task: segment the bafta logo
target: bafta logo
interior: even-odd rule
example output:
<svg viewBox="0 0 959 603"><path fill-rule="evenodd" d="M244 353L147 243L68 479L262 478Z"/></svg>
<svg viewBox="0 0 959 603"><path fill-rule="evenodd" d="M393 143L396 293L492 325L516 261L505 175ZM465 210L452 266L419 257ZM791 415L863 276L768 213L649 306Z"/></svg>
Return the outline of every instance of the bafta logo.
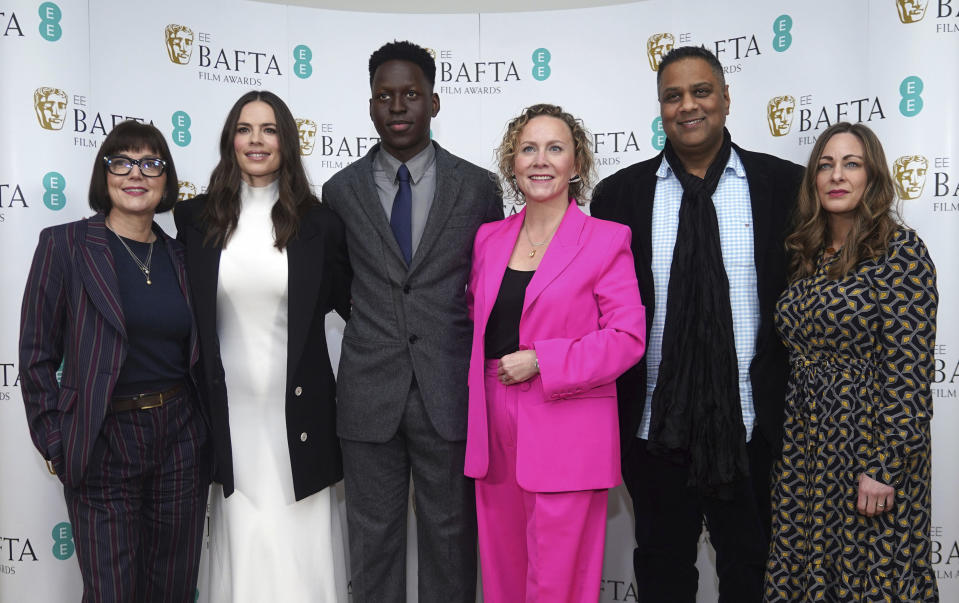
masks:
<svg viewBox="0 0 959 603"><path fill-rule="evenodd" d="M651 70L657 72L663 57L673 49L675 44L675 39L673 35L669 33L658 33L649 37L647 41L647 54Z"/></svg>
<svg viewBox="0 0 959 603"><path fill-rule="evenodd" d="M919 198L922 194L924 188L928 166L928 161L923 155L908 155L897 158L893 165L893 172L897 193L902 200L910 200Z"/></svg>
<svg viewBox="0 0 959 603"><path fill-rule="evenodd" d="M793 120L795 108L795 98L789 95L775 96L767 103L767 120L770 132L773 136L778 137L785 136L790 132Z"/></svg>
<svg viewBox="0 0 959 603"><path fill-rule="evenodd" d="M194 39L194 33L190 27L174 24L168 24L165 29L165 44L170 62L183 65L188 64L191 58Z"/></svg>
<svg viewBox="0 0 959 603"><path fill-rule="evenodd" d="M187 200L196 196L197 192L196 186L192 183L188 181L178 181L178 202Z"/></svg>
<svg viewBox="0 0 959 603"><path fill-rule="evenodd" d="M928 0L896 0L896 4L899 18L902 23L906 24L921 21L925 15Z"/></svg>
<svg viewBox="0 0 959 603"><path fill-rule="evenodd" d="M317 130L317 124L313 120L302 118L296 118L296 123L298 131L300 147L300 154L303 156L311 155L314 149Z"/></svg>
<svg viewBox="0 0 959 603"><path fill-rule="evenodd" d="M64 124L68 99L65 91L60 89L45 86L36 89L34 93L34 104L36 116L41 127L48 130L61 130Z"/></svg>

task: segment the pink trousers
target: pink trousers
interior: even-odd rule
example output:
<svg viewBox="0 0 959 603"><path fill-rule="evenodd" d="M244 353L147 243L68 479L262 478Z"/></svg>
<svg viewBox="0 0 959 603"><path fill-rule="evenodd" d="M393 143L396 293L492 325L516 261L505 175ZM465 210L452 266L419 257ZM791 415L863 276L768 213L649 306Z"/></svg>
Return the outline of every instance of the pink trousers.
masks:
<svg viewBox="0 0 959 603"><path fill-rule="evenodd" d="M517 385L503 386L496 377L497 360L487 360L485 385L489 431L489 469L486 478L476 480L476 495L483 596L485 603L548 602L597 602L599 597L604 548L608 490L595 490L547 493L525 491L517 484L516 473Z"/></svg>

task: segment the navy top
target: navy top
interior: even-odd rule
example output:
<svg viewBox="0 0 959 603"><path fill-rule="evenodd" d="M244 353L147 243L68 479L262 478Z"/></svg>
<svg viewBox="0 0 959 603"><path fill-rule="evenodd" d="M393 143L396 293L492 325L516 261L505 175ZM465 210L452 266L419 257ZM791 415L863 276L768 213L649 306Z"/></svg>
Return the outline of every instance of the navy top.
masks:
<svg viewBox="0 0 959 603"><path fill-rule="evenodd" d="M183 381L188 376L189 358L189 342L192 320L189 308L181 290L172 261L162 237L158 236L154 245L150 274L152 284L148 285L144 274L113 232L109 232L107 237L116 268L127 339L128 350L114 394L125 395L163 391ZM124 238L131 251L145 264L150 244Z"/></svg>
<svg viewBox="0 0 959 603"><path fill-rule="evenodd" d="M519 347L519 326L525 298L525 293L535 271L518 271L507 267L495 302L490 314L484 337L485 355L487 359L498 359L506 355L517 351Z"/></svg>

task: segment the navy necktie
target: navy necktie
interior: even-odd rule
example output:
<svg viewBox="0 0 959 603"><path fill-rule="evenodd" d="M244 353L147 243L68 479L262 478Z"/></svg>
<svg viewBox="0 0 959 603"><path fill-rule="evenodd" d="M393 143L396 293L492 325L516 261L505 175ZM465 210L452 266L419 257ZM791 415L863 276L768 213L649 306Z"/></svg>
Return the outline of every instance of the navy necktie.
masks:
<svg viewBox="0 0 959 603"><path fill-rule="evenodd" d="M393 202L390 220L391 228L408 266L411 262L412 252L412 196L409 170L405 164L401 164L397 172L397 178L399 182L399 187Z"/></svg>

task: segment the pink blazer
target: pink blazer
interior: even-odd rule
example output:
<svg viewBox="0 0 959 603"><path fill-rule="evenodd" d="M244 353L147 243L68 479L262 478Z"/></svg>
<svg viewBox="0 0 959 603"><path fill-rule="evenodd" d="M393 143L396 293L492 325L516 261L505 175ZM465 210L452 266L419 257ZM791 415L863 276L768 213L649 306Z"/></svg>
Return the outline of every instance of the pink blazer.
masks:
<svg viewBox="0 0 959 603"><path fill-rule="evenodd" d="M527 289L519 329L520 350L533 349L537 355L541 373L526 382L512 386L519 389L517 420L517 477L519 485L530 492L553 492L612 488L621 482L616 378L640 360L645 348L645 309L641 302L630 245L631 230L622 225L588 217L572 201L553 239ZM484 336L489 316L525 215L525 210L505 220L482 225L476 236L468 295L474 328L469 375L469 404L465 474L480 480L486 476L489 463L488 429L484 379Z"/></svg>

